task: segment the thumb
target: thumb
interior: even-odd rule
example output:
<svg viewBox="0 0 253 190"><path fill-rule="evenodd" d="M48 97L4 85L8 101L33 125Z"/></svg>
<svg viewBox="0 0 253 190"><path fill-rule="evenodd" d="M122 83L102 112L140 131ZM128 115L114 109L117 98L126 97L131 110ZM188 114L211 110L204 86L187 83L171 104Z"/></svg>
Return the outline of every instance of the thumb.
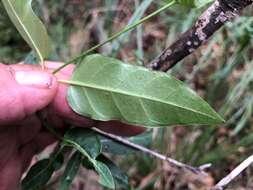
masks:
<svg viewBox="0 0 253 190"><path fill-rule="evenodd" d="M51 102L54 97L56 93L57 87L57 83L55 78L52 74L45 71L42 71L40 67L36 67L32 66L31 67L25 66L14 67L0 64L0 102L0 125L6 125L15 123L36 112L44 108Z"/></svg>

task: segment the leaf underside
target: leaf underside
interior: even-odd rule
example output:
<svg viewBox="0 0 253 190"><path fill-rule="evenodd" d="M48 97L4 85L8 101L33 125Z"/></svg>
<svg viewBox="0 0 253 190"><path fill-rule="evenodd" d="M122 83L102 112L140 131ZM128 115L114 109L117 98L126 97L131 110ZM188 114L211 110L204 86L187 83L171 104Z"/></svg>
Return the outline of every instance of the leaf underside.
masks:
<svg viewBox="0 0 253 190"><path fill-rule="evenodd" d="M73 110L81 115L90 117L97 120L107 121L110 120L119 120L123 122L137 125L152 126L165 126L179 124L216 124L224 121L209 105L194 92L180 81L165 73L151 71L142 67L122 63L118 60L106 57L98 54L94 54L86 57L76 68L70 81L64 81L71 84L68 91L68 101Z"/></svg>
<svg viewBox="0 0 253 190"><path fill-rule="evenodd" d="M32 9L32 0L2 0L4 6L11 20L21 35L24 39L34 51L36 54L42 65L43 63L44 58L48 57L49 54L51 49L50 46L50 40L46 30L43 24L40 19L36 16Z"/></svg>

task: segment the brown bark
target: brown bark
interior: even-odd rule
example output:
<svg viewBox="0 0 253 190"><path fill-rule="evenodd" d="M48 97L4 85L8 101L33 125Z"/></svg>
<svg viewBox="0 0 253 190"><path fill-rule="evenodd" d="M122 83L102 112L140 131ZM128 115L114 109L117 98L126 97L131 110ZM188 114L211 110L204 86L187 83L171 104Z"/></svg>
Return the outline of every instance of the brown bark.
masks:
<svg viewBox="0 0 253 190"><path fill-rule="evenodd" d="M215 0L215 2L209 6L199 18L193 26L193 27L186 32L175 42L169 47L164 50L154 61L147 65L148 68L155 70L166 71L170 69L174 66L181 60L187 56L191 54L205 42L219 29L228 21L237 16L241 10L242 10L253 3L253 0Z"/></svg>

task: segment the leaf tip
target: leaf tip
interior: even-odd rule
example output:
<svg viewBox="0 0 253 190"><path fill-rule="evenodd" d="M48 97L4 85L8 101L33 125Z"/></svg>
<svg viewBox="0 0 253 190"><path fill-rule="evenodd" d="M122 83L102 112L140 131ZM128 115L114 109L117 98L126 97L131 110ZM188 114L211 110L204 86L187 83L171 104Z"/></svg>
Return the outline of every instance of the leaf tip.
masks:
<svg viewBox="0 0 253 190"><path fill-rule="evenodd" d="M215 112L215 114L212 118L214 124L222 124L226 122L226 121L219 113Z"/></svg>

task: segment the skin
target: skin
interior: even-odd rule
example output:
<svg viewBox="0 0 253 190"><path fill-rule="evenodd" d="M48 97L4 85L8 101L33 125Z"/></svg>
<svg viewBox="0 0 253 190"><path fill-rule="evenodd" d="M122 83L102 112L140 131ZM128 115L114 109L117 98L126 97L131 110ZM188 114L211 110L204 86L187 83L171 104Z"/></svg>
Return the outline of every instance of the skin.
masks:
<svg viewBox="0 0 253 190"><path fill-rule="evenodd" d="M129 136L136 135L144 131L144 128L124 124L117 121L111 121L105 122L95 121L88 118L82 117L73 112L69 106L66 99L67 89L67 85L58 83L56 79L69 79L74 69L73 65L66 67L55 76L51 74L53 69L58 67L61 63L53 62L45 62L46 68L43 72L41 67L21 64L7 66L0 63L0 152L0 190L20 190L20 180L22 175L26 170L30 163L34 155L38 153L57 140L41 126L41 118L48 120L52 126L65 130L72 124L81 127L97 127L107 132L123 136ZM39 111L40 117L37 116Z"/></svg>

